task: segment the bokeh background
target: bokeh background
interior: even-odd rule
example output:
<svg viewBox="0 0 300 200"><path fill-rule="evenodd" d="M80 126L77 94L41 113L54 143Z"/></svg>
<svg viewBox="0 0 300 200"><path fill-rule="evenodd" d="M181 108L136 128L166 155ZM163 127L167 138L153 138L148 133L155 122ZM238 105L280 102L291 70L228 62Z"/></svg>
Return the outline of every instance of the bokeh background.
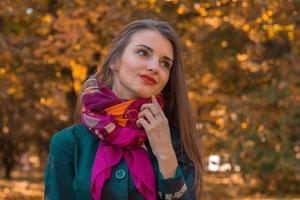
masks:
<svg viewBox="0 0 300 200"><path fill-rule="evenodd" d="M300 0L182 0L127 0L88 0L0 0L0 7L0 175L0 199L43 199L43 174L51 136L59 130L72 124L75 105L78 92L82 83L101 63L113 38L124 25L135 19L152 18L166 20L174 27L180 36L184 51L185 68L190 97L197 121L197 130L203 141L206 168L204 199L300 199L300 34Z"/></svg>

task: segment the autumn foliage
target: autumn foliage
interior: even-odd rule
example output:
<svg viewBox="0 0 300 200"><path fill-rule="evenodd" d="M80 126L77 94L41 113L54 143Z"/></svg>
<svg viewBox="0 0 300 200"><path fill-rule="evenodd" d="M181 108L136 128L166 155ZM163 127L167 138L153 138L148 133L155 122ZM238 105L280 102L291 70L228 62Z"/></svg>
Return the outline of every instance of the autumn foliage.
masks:
<svg viewBox="0 0 300 200"><path fill-rule="evenodd" d="M83 81L100 65L108 50L112 40L122 26L135 19L151 18L168 20L180 35L184 51L185 68L190 97L197 119L197 128L202 138L206 157L213 153L222 156L222 162L230 163L233 171L240 172L245 180L249 182L249 187L256 190L274 192L299 192L300 170L300 31L300 2L296 0L223 0L199 1L157 0L129 1L92 0L88 1L80 0L69 1L45 0L16 1L0 0L0 27L0 161L4 174L9 177L11 171L18 163L23 153L27 151L40 156L42 168L47 155L49 140L56 131L71 124L77 95Z"/></svg>

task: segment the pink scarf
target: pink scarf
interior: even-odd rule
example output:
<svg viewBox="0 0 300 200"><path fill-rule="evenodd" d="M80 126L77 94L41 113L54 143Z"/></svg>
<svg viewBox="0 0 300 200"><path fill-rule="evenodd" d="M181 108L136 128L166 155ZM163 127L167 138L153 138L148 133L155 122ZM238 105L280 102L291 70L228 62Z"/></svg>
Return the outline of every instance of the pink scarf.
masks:
<svg viewBox="0 0 300 200"><path fill-rule="evenodd" d="M146 200L156 200L156 193L155 176L151 161L148 152L143 146L144 142L148 139L145 131L142 127L138 128L136 122L140 108L145 103L152 103L150 98L143 98L131 100L127 100L119 99L112 91L109 87L93 78L91 78L86 81L87 86L82 95L82 100L83 104L81 112L81 122L94 134L101 140L94 161L91 177L91 192L94 200L99 200L101 197L101 192L105 181L110 178L112 172L112 168L119 163L123 156L128 166L129 172L137 189ZM156 97L161 107L163 108L163 98L161 94ZM116 124L109 127L111 132L108 132L104 127L111 123Z"/></svg>

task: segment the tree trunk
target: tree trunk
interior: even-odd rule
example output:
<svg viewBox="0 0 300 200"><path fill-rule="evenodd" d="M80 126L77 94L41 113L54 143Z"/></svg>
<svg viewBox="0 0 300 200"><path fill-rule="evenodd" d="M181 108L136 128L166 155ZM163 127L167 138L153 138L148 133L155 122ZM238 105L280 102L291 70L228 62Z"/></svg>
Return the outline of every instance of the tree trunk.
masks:
<svg viewBox="0 0 300 200"><path fill-rule="evenodd" d="M12 142L9 140L8 136L5 136L2 138L4 143L3 148L3 154L2 161L4 168L5 175L4 173L4 175L6 179L11 179L11 173L13 168L15 164L13 148Z"/></svg>

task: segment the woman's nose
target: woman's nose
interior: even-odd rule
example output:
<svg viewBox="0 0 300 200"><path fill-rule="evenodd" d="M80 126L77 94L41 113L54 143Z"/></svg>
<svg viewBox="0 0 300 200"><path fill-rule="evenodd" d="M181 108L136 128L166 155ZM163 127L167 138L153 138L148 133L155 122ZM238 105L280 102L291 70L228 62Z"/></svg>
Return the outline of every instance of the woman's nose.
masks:
<svg viewBox="0 0 300 200"><path fill-rule="evenodd" d="M150 61L149 62L147 66L147 69L155 72L158 72L159 68L159 61L158 61L154 59Z"/></svg>

